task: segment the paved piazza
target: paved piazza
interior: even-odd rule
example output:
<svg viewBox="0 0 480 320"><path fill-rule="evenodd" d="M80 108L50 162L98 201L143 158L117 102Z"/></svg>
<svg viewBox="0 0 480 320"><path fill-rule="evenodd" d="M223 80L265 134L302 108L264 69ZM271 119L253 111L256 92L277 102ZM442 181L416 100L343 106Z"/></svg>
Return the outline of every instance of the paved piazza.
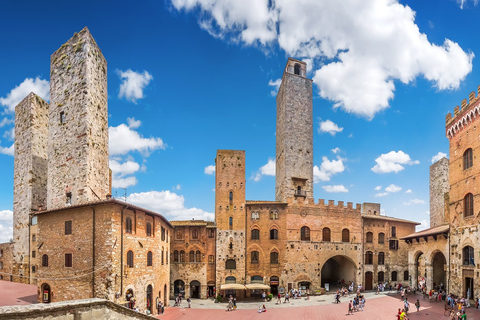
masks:
<svg viewBox="0 0 480 320"><path fill-rule="evenodd" d="M273 319L277 320L308 319L322 319L329 320L336 319L395 320L397 311L403 304L398 293L382 293L378 295L371 293L365 293L366 302L364 311L357 312L353 315L347 315L348 303L350 299L342 298L340 304L333 304L333 295L314 296L308 301L303 299L291 300L290 304L277 305L273 302L265 303L268 312L260 313L256 312L263 302L237 302L238 310L227 312L225 303L218 304L210 300L193 300L191 309L186 308L188 304L183 300L181 307L171 307L166 309L165 314L156 318L164 320L173 320L180 319L184 320L217 319ZM411 302L410 306L409 319L450 319L444 314L444 304L439 302L433 303L419 295L410 295L407 299ZM480 319L480 311L471 308L466 311L468 320ZM419 315L411 311L415 309L414 303L418 297L421 306ZM172 306L175 301L171 301Z"/></svg>

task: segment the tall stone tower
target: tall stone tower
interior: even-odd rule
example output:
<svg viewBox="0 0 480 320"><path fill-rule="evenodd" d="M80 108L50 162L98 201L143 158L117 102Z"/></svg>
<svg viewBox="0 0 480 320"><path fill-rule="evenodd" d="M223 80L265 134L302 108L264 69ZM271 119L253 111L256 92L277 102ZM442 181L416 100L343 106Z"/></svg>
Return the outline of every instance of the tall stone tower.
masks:
<svg viewBox="0 0 480 320"><path fill-rule="evenodd" d="M98 200L105 199L109 191L108 142L107 74L107 63L91 34L89 30L85 27L57 50L51 57L51 71L50 94L51 98L49 111L48 154L48 185L47 208L51 209Z"/></svg>
<svg viewBox="0 0 480 320"><path fill-rule="evenodd" d="M13 233L14 239L13 258L19 269L23 263L26 267L25 270L28 270L29 257L29 234L30 212L40 210L46 208L47 188L47 164L48 114L49 106L45 101L33 93L31 93L15 107L15 141L14 164L14 192L13 215Z"/></svg>
<svg viewBox="0 0 480 320"><path fill-rule="evenodd" d="M284 201L291 197L313 198L313 130L312 107L312 80L306 77L306 63L295 59L289 58L282 77L282 82L277 95L276 155L276 201Z"/></svg>
<svg viewBox="0 0 480 320"><path fill-rule="evenodd" d="M245 225L246 221L245 212L245 151L229 150L218 150L216 158L215 214L215 219L217 226L217 230L216 253L217 257L216 266L216 272L217 290L220 290L222 284L229 283L236 283L245 284Z"/></svg>
<svg viewBox="0 0 480 320"><path fill-rule="evenodd" d="M448 175L449 173L449 162L447 158L443 158L430 166L430 227L435 227L449 222L446 214L448 211L444 203L448 203L449 181Z"/></svg>

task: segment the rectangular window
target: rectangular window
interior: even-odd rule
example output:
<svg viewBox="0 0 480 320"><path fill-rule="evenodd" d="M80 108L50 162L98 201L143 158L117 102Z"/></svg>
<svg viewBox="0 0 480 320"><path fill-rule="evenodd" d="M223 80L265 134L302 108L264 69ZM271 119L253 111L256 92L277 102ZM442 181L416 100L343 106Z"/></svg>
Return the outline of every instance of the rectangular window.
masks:
<svg viewBox="0 0 480 320"><path fill-rule="evenodd" d="M161 227L161 240L164 241L165 241L166 237L165 239L165 235L166 229L163 227Z"/></svg>
<svg viewBox="0 0 480 320"><path fill-rule="evenodd" d="M32 258L35 258L36 256L36 251L32 251Z"/></svg>
<svg viewBox="0 0 480 320"><path fill-rule="evenodd" d="M214 229L208 229L208 237L210 238L214 238L215 236L215 234Z"/></svg>
<svg viewBox="0 0 480 320"><path fill-rule="evenodd" d="M61 113L60 111L60 122L61 124L65 123L65 114L63 110Z"/></svg>
<svg viewBox="0 0 480 320"><path fill-rule="evenodd" d="M390 240L389 243L389 249L392 250L398 250L398 240Z"/></svg>
<svg viewBox="0 0 480 320"><path fill-rule="evenodd" d="M65 235L69 235L72 234L72 221L65 221Z"/></svg>
<svg viewBox="0 0 480 320"><path fill-rule="evenodd" d="M161 254L161 264L164 265L164 252L162 249Z"/></svg>
<svg viewBox="0 0 480 320"><path fill-rule="evenodd" d="M34 233L32 236L32 241L36 241L36 236Z"/></svg>
<svg viewBox="0 0 480 320"><path fill-rule="evenodd" d="M391 228L391 235L392 237L396 237L396 228L397 227L393 226Z"/></svg>
<svg viewBox="0 0 480 320"><path fill-rule="evenodd" d="M214 255L209 255L208 260L208 264L212 264L212 266L215 262L214 261Z"/></svg>
<svg viewBox="0 0 480 320"><path fill-rule="evenodd" d="M69 193L66 193L66 205L68 206L72 204L72 196L71 192L67 192Z"/></svg>
<svg viewBox="0 0 480 320"><path fill-rule="evenodd" d="M72 267L72 254L68 253L69 254L65 254L65 267Z"/></svg>
<svg viewBox="0 0 480 320"><path fill-rule="evenodd" d="M36 267L34 266L32 266L32 273L35 273L36 269Z"/></svg>

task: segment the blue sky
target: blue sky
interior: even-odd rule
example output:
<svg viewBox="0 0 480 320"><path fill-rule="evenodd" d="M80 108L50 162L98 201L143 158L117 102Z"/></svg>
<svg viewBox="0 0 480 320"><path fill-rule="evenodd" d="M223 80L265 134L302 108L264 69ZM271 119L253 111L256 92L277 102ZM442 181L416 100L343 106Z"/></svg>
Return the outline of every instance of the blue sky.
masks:
<svg viewBox="0 0 480 320"><path fill-rule="evenodd" d="M274 200L275 116L276 111L275 90L289 56L306 61L310 70L308 76L314 80L314 132L315 198L358 203L379 202L386 215L422 222L421 228L428 227L429 167L439 153L448 154L448 141L445 136L445 116L480 84L476 55L480 52L477 1L405 1L235 0L168 0L160 1L82 1L1 1L0 6L0 118L0 241L7 241L12 235L14 107L31 90L48 100L49 56L75 33L87 25L108 62L108 76L110 143L110 165L114 173L114 196L122 197L127 187L128 201L164 214L168 219L214 219L214 175L211 169L217 149L240 149L246 151L246 192L248 200Z"/></svg>

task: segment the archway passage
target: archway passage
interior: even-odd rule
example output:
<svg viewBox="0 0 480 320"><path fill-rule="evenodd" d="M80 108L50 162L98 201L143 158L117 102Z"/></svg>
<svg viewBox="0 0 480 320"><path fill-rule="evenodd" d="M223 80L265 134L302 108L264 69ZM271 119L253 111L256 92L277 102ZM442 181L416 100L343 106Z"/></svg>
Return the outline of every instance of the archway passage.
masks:
<svg viewBox="0 0 480 320"><path fill-rule="evenodd" d="M420 291L425 285L426 287L426 266L425 255L421 252L417 254L415 261L415 279L417 286L417 287Z"/></svg>
<svg viewBox="0 0 480 320"><path fill-rule="evenodd" d="M181 293L184 298L185 294L185 285L184 281L180 280L176 280L174 283L174 295L175 297L179 295Z"/></svg>
<svg viewBox="0 0 480 320"><path fill-rule="evenodd" d="M321 272L321 286L331 291L338 287L342 287L344 285L348 286L348 283L355 282L356 280L356 269L355 265L348 257L339 255L331 258L326 261L323 266Z"/></svg>
<svg viewBox="0 0 480 320"><path fill-rule="evenodd" d="M432 261L433 271L433 282L434 288L441 289L445 289L446 279L446 259L442 252L437 252L434 257Z"/></svg>
<svg viewBox="0 0 480 320"><path fill-rule="evenodd" d="M50 303L51 301L51 290L49 285L47 284L43 284L42 287L42 302L45 303Z"/></svg>
<svg viewBox="0 0 480 320"><path fill-rule="evenodd" d="M190 297L193 298L200 298L200 289L201 285L199 281L195 280L190 282Z"/></svg>

